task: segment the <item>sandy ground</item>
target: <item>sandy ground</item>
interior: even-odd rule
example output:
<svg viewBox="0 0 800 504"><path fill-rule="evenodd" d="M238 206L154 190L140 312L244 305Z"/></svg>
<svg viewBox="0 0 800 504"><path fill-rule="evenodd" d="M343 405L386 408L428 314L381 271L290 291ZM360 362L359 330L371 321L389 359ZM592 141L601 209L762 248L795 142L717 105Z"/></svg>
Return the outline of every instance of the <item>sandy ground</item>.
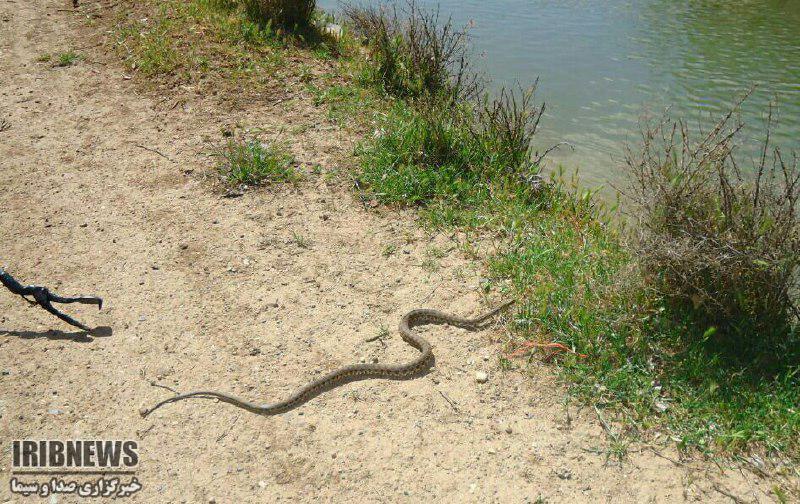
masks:
<svg viewBox="0 0 800 504"><path fill-rule="evenodd" d="M1 501L26 501L10 493L10 439L134 439L140 441L141 461L137 476L144 488L132 500L154 502L341 501L368 502L532 502L541 496L549 502L732 501L770 501L771 482L748 471L696 460L679 462L674 451L634 450L622 465L606 458L608 440L592 408L565 407L564 391L546 366L504 373L497 366L504 336L498 327L477 334L442 326L422 330L435 346L436 367L423 378L400 382L376 380L345 384L280 417L261 417L208 399L170 404L143 420L137 410L171 394L150 381L181 390L210 387L264 402L276 401L326 370L357 361L400 362L414 355L394 331L399 318L411 308L426 306L465 315L485 311L488 301L478 296L481 267L463 256L450 236L426 236L407 214L366 211L337 176L311 176L299 187L254 191L236 199L225 198L200 176L210 165L205 138L219 139L221 128L238 123L272 132L300 125L302 133L286 136L300 163L334 174L352 139L324 120L302 96L271 107L268 102L235 112L194 96L178 101L140 92L121 67L103 59L100 48L82 48L81 22L64 1L0 1L0 116L12 126L0 134L0 259L22 282L44 284L63 294L94 293L105 297L107 307L66 306L66 310L88 324L112 328L88 337L4 291L0 292L0 381ZM39 55L78 48L87 58L71 68L36 62ZM425 264L432 246L448 252L435 272ZM488 371L489 382L476 384L475 371ZM369 343L385 327L392 336ZM386 245L397 246L396 254L384 257Z"/></svg>

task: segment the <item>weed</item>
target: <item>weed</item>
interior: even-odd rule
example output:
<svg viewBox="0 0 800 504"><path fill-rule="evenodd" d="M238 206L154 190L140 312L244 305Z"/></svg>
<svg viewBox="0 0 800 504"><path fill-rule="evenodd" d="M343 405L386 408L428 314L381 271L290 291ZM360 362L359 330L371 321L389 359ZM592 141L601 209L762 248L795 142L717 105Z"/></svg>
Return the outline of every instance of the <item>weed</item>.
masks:
<svg viewBox="0 0 800 504"><path fill-rule="evenodd" d="M382 256L386 258L387 258L395 254L396 250L397 250L397 246L393 244L388 244L383 248L382 252Z"/></svg>
<svg viewBox="0 0 800 504"><path fill-rule="evenodd" d="M374 337L375 340L388 338L391 334L389 330L386 326L381 326L379 329L377 336Z"/></svg>
<svg viewBox="0 0 800 504"><path fill-rule="evenodd" d="M294 168L294 158L281 146L274 143L263 143L254 139L238 141L230 138L223 147L214 154L220 159L218 170L229 183L237 185L262 185L279 182L295 182L299 180L299 175Z"/></svg>
<svg viewBox="0 0 800 504"><path fill-rule="evenodd" d="M366 42L372 51L373 64L365 68L364 80L378 84L389 94L403 98L431 98L456 103L478 97L483 93L482 83L477 73L472 70L469 62L466 30L455 27L450 19L442 21L438 9L429 11L419 7L415 0L407 0L404 11L398 11L397 6L361 6L350 3L343 6L344 14L354 32Z"/></svg>
<svg viewBox="0 0 800 504"><path fill-rule="evenodd" d="M512 361L505 357L500 356L498 360L498 365L500 369L504 371L508 371L512 370L516 367Z"/></svg>
<svg viewBox="0 0 800 504"><path fill-rule="evenodd" d="M303 249L311 249L311 241L307 238L297 232L293 232L292 235L294 243L299 247Z"/></svg>
<svg viewBox="0 0 800 504"><path fill-rule="evenodd" d="M538 106L533 102L538 81L529 88L516 90L507 88L500 89L499 97L491 100L486 95L477 107L475 126L478 131L474 134L488 143L487 150L498 156L500 162L508 166L509 170L527 176L533 167L534 174L539 172L537 168L545 155L531 156L532 142L545 109L545 105Z"/></svg>
<svg viewBox="0 0 800 504"><path fill-rule="evenodd" d="M430 247L426 250L426 255L434 259L441 259L445 257L446 257L447 253L444 251L434 246Z"/></svg>
<svg viewBox="0 0 800 504"><path fill-rule="evenodd" d="M65 67L73 65L78 62L84 59L85 57L73 51L68 51L58 54L56 59L55 66L60 67Z"/></svg>
<svg viewBox="0 0 800 504"><path fill-rule="evenodd" d="M440 263L436 258L432 257L427 257L429 258L425 258L421 264L422 269L429 273L433 273L438 272L441 266Z"/></svg>

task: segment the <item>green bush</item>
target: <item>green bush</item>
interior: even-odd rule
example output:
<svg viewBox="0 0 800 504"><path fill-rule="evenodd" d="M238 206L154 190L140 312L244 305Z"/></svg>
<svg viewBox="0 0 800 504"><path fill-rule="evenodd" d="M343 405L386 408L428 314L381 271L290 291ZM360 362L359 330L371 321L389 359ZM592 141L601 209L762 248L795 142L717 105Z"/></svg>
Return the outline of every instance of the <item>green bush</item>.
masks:
<svg viewBox="0 0 800 504"><path fill-rule="evenodd" d="M270 24L275 27L291 29L300 28L306 28L313 25L314 14L316 9L316 0L242 0L246 10L253 19L264 25Z"/></svg>

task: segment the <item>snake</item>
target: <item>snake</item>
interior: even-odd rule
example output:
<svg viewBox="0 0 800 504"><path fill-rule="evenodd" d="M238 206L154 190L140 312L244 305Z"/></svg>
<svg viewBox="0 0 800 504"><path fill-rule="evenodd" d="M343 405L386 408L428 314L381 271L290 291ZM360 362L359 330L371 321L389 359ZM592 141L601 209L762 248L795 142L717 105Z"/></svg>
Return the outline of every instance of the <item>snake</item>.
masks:
<svg viewBox="0 0 800 504"><path fill-rule="evenodd" d="M259 415L269 416L284 413L306 402L321 393L345 382L374 378L402 380L417 376L429 368L433 360L433 351L429 341L414 332L414 328L425 325L448 325L474 331L482 329L484 324L500 312L514 303L512 299L476 318L463 318L432 309L414 309L403 316L399 325L399 332L404 341L420 352L415 358L405 363L397 365L387 364L354 364L338 368L307 384L282 401L269 404L257 404L226 393L215 391L194 391L176 395L163 400L149 408L142 408L139 412L142 417L146 417L157 409L167 404L191 398L210 398L225 402Z"/></svg>

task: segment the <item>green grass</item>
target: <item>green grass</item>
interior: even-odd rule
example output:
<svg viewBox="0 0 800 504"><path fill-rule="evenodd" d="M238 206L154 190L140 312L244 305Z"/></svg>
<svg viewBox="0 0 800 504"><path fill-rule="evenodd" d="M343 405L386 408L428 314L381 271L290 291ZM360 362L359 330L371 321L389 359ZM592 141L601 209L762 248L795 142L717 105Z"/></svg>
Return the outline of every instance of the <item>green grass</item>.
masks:
<svg viewBox="0 0 800 504"><path fill-rule="evenodd" d="M336 122L342 127L356 125L365 128L373 122L377 112L386 106L381 97L372 89L349 83L329 82L339 77L338 75L329 75L327 79L322 81L319 85L311 83L306 88L312 96L312 103L317 107L325 107L328 118ZM347 61L343 61L342 72L346 73Z"/></svg>
<svg viewBox="0 0 800 504"><path fill-rule="evenodd" d="M58 67L64 67L71 66L84 59L83 56L73 51L66 51L57 55L54 65ZM51 61L50 56L45 60L41 59L38 61Z"/></svg>
<svg viewBox="0 0 800 504"><path fill-rule="evenodd" d="M493 192L513 183L523 172L535 173L538 167L518 164L507 153L496 148L496 139L492 130L475 133L471 127L474 118L469 111L429 108L418 110L402 102L397 102L378 124L376 131L359 149L362 169L359 175L361 181L370 188L373 197L386 204L434 206L441 222L462 222L467 214L452 211L459 208L473 208L491 198ZM522 190L519 196L527 201L531 195Z"/></svg>
<svg viewBox="0 0 800 504"><path fill-rule="evenodd" d="M461 198L479 198L483 192L479 186L480 169L483 163L482 153L474 151L471 137L451 119L439 120L435 117L426 117L399 103L377 130L375 142L366 144L361 154L363 158L361 177L381 202L391 204L418 204L432 199Z"/></svg>
<svg viewBox="0 0 800 504"><path fill-rule="evenodd" d="M393 244L387 244L383 249L381 253L384 258L388 258L395 254L397 250L397 246Z"/></svg>
<svg viewBox="0 0 800 504"><path fill-rule="evenodd" d="M314 54L330 56L339 52L339 46L330 39L322 35L302 36L275 30L270 25L254 20L243 6L236 2L221 0L159 1L147 0L137 7L144 11L131 10L124 12L117 21L114 32L117 51L127 63L130 69L150 78L159 77L177 81L202 83L211 80L217 83L246 86L256 89L288 75L308 73L302 65L286 64L286 57L293 56L315 58ZM304 46L310 46L311 51L301 51Z"/></svg>
<svg viewBox="0 0 800 504"><path fill-rule="evenodd" d="M630 265L635 260L611 227L599 223L590 212L582 219L570 209L556 208L530 215L513 206L499 213L502 217L492 229L503 234L507 245L489 260L489 272L498 284L509 281L515 297L524 300L511 327L520 340L558 341L587 356L584 360L568 354L561 360L563 374L571 384L571 392L587 402L608 407L635 433L642 433L649 439L657 431L676 441L681 447L695 447L707 452L724 451L731 453L755 449L798 455L800 385L796 356L785 355L770 371L745 358L739 362L718 342L712 343L688 336L703 329L683 322L662 300L650 298ZM782 349L766 350L774 357Z"/></svg>
<svg viewBox="0 0 800 504"><path fill-rule="evenodd" d="M294 158L281 146L274 144L265 144L255 140L237 141L230 138L225 146L216 154L219 159L218 170L231 185L264 185L281 182L296 182L301 178L294 167Z"/></svg>
<svg viewBox="0 0 800 504"><path fill-rule="evenodd" d="M210 73L216 73L225 79L240 77L244 74L256 72L274 73L275 66L282 63L281 58L276 58L274 49L281 45L274 33L252 21L242 12L227 2L208 0L196 0L185 2L171 0L164 2L151 2L150 9L159 13L151 18L132 15L118 23L117 34L117 48L123 54L131 69L140 72L147 77L170 75L181 80L196 81Z"/></svg>
<svg viewBox="0 0 800 504"><path fill-rule="evenodd" d="M311 241L304 236L296 232L293 232L292 237L295 244L299 247L303 249L311 249Z"/></svg>

